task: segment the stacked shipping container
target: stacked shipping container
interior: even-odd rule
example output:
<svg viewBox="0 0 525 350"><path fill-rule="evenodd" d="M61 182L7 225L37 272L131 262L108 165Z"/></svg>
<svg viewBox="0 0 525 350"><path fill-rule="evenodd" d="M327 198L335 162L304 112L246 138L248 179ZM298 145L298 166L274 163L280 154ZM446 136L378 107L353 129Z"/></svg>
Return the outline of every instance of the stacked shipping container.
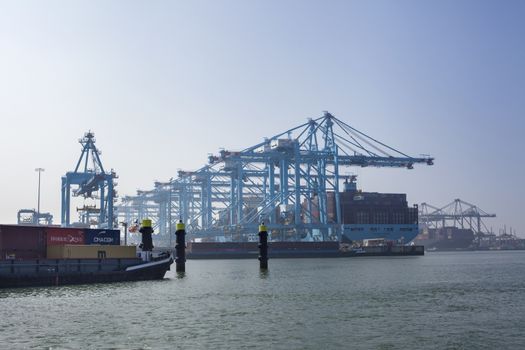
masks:
<svg viewBox="0 0 525 350"><path fill-rule="evenodd" d="M344 224L417 224L418 220L418 209L409 207L406 198L406 194L390 194L367 192L343 192L341 195L341 204L342 220Z"/></svg>
<svg viewBox="0 0 525 350"><path fill-rule="evenodd" d="M136 248L135 246L95 245L78 245L62 245L48 246L47 251L47 258L52 259L95 259L118 258L136 258Z"/></svg>
<svg viewBox="0 0 525 350"><path fill-rule="evenodd" d="M120 245L120 230L100 229L84 229L85 244L89 245L93 244L108 245Z"/></svg>
<svg viewBox="0 0 525 350"><path fill-rule="evenodd" d="M9 259L23 260L28 259L41 259L46 258L46 251L47 247L65 245L120 245L120 230L98 229L66 228L55 226L35 226L13 225L0 225L0 260Z"/></svg>
<svg viewBox="0 0 525 350"><path fill-rule="evenodd" d="M45 229L47 240L47 246L55 245L74 244L79 245L83 245L85 242L84 233L82 229L69 228L55 227L46 227Z"/></svg>
<svg viewBox="0 0 525 350"><path fill-rule="evenodd" d="M0 225L0 259L38 259L45 258L46 254L46 242L44 227L16 226L18 225Z"/></svg>

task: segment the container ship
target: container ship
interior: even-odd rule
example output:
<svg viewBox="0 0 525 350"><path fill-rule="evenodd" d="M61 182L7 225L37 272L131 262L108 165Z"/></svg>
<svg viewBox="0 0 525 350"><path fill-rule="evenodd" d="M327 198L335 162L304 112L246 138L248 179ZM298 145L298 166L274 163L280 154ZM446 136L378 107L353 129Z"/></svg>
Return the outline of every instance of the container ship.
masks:
<svg viewBox="0 0 525 350"><path fill-rule="evenodd" d="M371 239L383 239L388 242L393 242L400 245L408 244L418 235L418 206L409 207L405 194L367 192L357 191L355 180L344 183L344 192L340 193L341 212L343 225L342 230L342 240L351 242L360 241Z"/></svg>
<svg viewBox="0 0 525 350"><path fill-rule="evenodd" d="M409 207L405 194L396 194L358 191L356 187L355 176L344 182L344 191L339 193L340 212L342 225L340 239L336 241L283 241L269 240L269 258L305 258L328 257L378 256L391 256L424 255L424 247L420 245L408 245L418 234L418 206ZM253 258L258 254L257 242L193 242L188 245L188 259ZM336 222L336 201L334 192L327 192L328 218ZM312 210L311 215L315 221L319 216L318 211Z"/></svg>
<svg viewBox="0 0 525 350"><path fill-rule="evenodd" d="M169 252L153 253L151 241L151 222L145 221L143 231L141 248L138 252L136 246L120 246L120 231L108 229L86 229L45 226L0 225L0 288L39 286L146 280L162 279L174 260Z"/></svg>

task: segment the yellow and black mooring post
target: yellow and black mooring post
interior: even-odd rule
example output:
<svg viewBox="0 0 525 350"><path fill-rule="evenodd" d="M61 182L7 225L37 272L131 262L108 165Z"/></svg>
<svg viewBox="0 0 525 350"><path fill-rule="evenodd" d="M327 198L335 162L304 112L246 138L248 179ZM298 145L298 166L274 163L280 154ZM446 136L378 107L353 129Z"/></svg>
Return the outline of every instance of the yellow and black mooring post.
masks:
<svg viewBox="0 0 525 350"><path fill-rule="evenodd" d="M150 261L153 248L154 248L152 238L153 229L152 226L152 221L149 219L144 219L139 230L142 236L141 243L139 246L142 251L141 257L146 261Z"/></svg>
<svg viewBox="0 0 525 350"><path fill-rule="evenodd" d="M184 222L183 224L181 219L176 225L176 233L175 231L176 239L176 246L175 244L176 258L175 260L176 264L176 272L185 272L185 264L186 260L185 255L185 235L186 235Z"/></svg>
<svg viewBox="0 0 525 350"><path fill-rule="evenodd" d="M259 227L259 234L258 232L259 239L259 243L258 245L259 249L259 253L260 269L263 270L267 270L268 268L268 236L267 227L266 227L263 222Z"/></svg>

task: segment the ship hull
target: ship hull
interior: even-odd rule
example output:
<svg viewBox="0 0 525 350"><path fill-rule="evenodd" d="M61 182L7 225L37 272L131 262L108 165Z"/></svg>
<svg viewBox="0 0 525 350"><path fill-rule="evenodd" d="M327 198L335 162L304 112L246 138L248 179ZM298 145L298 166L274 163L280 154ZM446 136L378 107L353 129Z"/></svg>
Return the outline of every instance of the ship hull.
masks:
<svg viewBox="0 0 525 350"><path fill-rule="evenodd" d="M311 258L333 258L354 257L377 256L419 256L424 255L424 246L418 246L386 245L380 246L362 247L358 249L344 248L337 242L270 242L268 248L268 255L270 259ZM256 260L259 255L259 250L256 242L230 242L228 243L193 243L190 245L186 255L188 259L252 259Z"/></svg>
<svg viewBox="0 0 525 350"><path fill-rule="evenodd" d="M103 283L130 281L155 280L163 279L173 261L172 256L164 259L146 263L139 259L53 259L31 260L6 260L0 262L0 288L30 287L37 286L51 286L80 284Z"/></svg>
<svg viewBox="0 0 525 350"><path fill-rule="evenodd" d="M346 239L353 241L361 241L369 239L383 239L386 241L399 241L405 244L411 242L418 234L418 224L343 224L343 234Z"/></svg>

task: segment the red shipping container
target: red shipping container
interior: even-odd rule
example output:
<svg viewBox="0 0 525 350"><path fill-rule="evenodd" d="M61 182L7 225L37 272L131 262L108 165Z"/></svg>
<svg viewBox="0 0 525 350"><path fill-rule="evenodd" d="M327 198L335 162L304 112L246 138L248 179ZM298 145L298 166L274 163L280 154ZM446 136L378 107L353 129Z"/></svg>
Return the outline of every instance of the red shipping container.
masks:
<svg viewBox="0 0 525 350"><path fill-rule="evenodd" d="M85 244L85 240L84 233L82 229L71 228L51 227L46 227L47 239L47 245L63 245L67 244L72 245L81 245Z"/></svg>
<svg viewBox="0 0 525 350"><path fill-rule="evenodd" d="M44 228L36 226L10 225L0 225L0 261L7 258L14 259L34 259L45 258L46 252L46 244Z"/></svg>

